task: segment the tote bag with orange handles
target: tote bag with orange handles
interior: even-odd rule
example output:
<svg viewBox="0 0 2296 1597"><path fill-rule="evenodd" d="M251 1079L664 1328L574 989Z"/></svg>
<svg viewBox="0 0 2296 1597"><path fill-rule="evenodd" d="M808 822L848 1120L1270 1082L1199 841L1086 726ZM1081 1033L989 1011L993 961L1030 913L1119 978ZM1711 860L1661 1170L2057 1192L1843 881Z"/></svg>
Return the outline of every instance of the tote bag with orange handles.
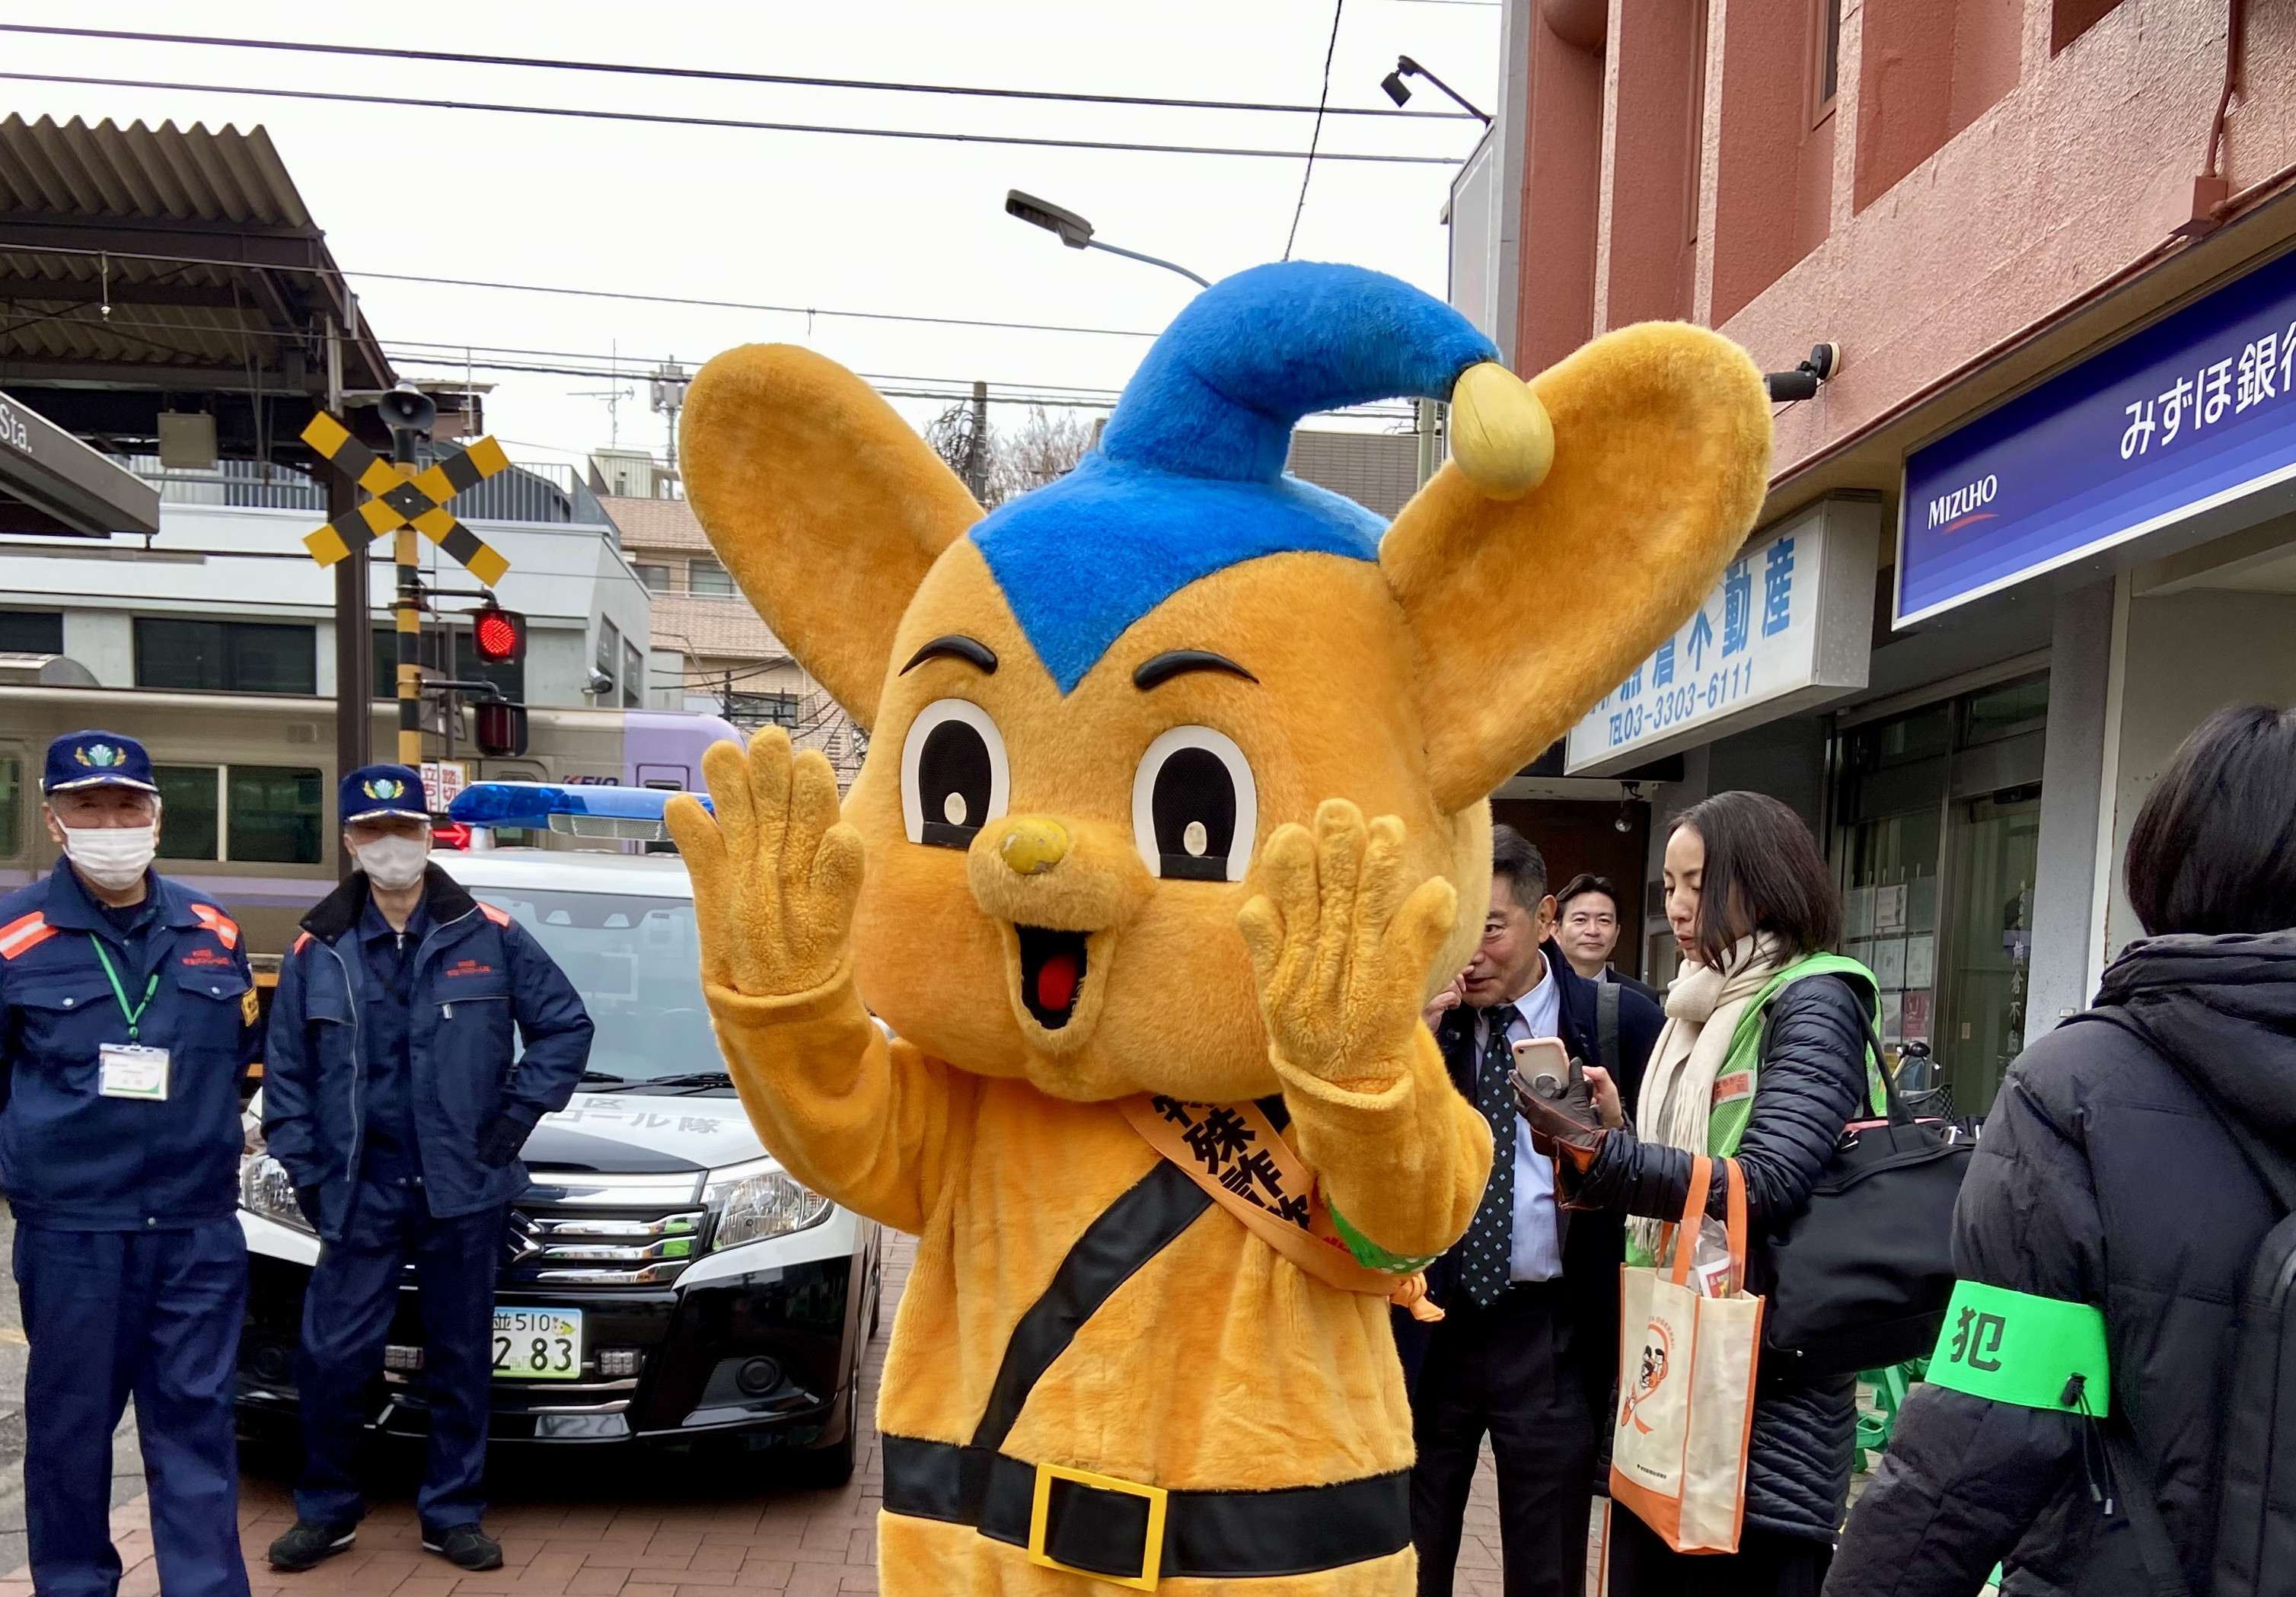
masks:
<svg viewBox="0 0 2296 1597"><path fill-rule="evenodd" d="M1677 1553L1735 1552L1743 1517L1746 1463L1765 1300L1743 1290L1748 1223L1744 1179L1735 1159L1694 1159L1684 1216L1673 1231L1672 1265L1621 1267L1620 1370L1610 1478L1612 1501L1630 1511ZM1690 1284L1690 1270L1710 1187L1718 1167L1727 1182L1726 1225L1730 1268L1720 1296L1702 1296Z"/></svg>

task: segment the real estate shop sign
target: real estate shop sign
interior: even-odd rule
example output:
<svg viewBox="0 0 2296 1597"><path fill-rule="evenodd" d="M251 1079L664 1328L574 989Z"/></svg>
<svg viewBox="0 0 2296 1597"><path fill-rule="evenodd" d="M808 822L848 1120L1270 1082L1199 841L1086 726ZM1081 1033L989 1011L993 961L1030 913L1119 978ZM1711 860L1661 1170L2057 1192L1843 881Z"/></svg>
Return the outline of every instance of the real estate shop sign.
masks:
<svg viewBox="0 0 2296 1597"><path fill-rule="evenodd" d="M2296 252L2269 263L2060 374L1907 458L1900 516L1895 620L1900 627L2170 526L2201 517L2296 477ZM2234 516L2226 532L2255 518Z"/></svg>
<svg viewBox="0 0 2296 1597"><path fill-rule="evenodd" d="M1676 751L1826 701L1866 684L1881 512L1871 501L1828 499L1751 541L1693 615L1568 734L1565 770L1572 775L1611 776Z"/></svg>

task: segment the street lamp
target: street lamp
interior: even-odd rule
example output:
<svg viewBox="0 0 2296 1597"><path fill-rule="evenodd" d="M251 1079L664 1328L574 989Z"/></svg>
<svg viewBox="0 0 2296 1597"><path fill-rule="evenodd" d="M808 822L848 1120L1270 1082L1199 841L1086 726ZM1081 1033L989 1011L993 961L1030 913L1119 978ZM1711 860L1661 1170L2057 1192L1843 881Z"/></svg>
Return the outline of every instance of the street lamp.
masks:
<svg viewBox="0 0 2296 1597"><path fill-rule="evenodd" d="M1094 238L1094 225L1078 214L1017 190L1009 190L1004 209L1009 215L1054 233L1069 249L1095 249L1172 271L1204 288L1210 287L1208 280L1170 261L1103 242Z"/></svg>
<svg viewBox="0 0 2296 1597"><path fill-rule="evenodd" d="M1407 55L1398 55L1397 68L1383 78L1381 86L1398 107L1403 106L1411 97L1411 90L1405 81L1406 77L1423 77L1461 107L1477 118L1488 127L1493 119L1439 78Z"/></svg>

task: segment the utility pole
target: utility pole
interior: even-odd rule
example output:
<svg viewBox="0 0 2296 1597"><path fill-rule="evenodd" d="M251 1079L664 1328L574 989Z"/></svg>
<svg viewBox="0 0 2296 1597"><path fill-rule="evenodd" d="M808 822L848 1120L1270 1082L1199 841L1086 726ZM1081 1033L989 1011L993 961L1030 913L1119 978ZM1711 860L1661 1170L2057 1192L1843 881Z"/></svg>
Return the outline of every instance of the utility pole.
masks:
<svg viewBox="0 0 2296 1597"><path fill-rule="evenodd" d="M988 384L977 379L972 384L972 424L966 449L964 479L968 489L976 502L985 504L988 497L989 455L988 413Z"/></svg>
<svg viewBox="0 0 2296 1597"><path fill-rule="evenodd" d="M1417 483L1423 487L1441 466L1443 457L1440 429L1444 407L1439 401L1423 398L1416 401L1415 429L1417 446Z"/></svg>
<svg viewBox="0 0 2296 1597"><path fill-rule="evenodd" d="M369 565L363 552L337 562L334 573L335 659L337 682L336 772L338 778L371 762L373 661ZM331 315L326 322L327 410L339 415L342 409L342 336ZM321 472L328 520L348 514L356 506L357 485L337 471ZM353 864L347 853L339 851L339 873L347 877Z"/></svg>

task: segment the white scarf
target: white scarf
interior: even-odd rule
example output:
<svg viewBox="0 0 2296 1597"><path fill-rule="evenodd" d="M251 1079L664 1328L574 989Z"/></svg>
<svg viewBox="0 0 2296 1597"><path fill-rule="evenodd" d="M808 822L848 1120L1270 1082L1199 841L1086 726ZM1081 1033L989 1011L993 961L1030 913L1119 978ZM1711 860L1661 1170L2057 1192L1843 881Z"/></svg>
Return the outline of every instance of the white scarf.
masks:
<svg viewBox="0 0 2296 1597"><path fill-rule="evenodd" d="M1784 963L1784 948L1774 935L1741 938L1721 968L1687 962L1669 987L1666 1001L1667 1021L1654 1045L1639 1099L1644 1108L1638 1134L1642 1140L1699 1154L1706 1154L1713 1089L1744 1008ZM1660 1229L1671 1221L1632 1216L1628 1233L1648 1257L1657 1257Z"/></svg>

